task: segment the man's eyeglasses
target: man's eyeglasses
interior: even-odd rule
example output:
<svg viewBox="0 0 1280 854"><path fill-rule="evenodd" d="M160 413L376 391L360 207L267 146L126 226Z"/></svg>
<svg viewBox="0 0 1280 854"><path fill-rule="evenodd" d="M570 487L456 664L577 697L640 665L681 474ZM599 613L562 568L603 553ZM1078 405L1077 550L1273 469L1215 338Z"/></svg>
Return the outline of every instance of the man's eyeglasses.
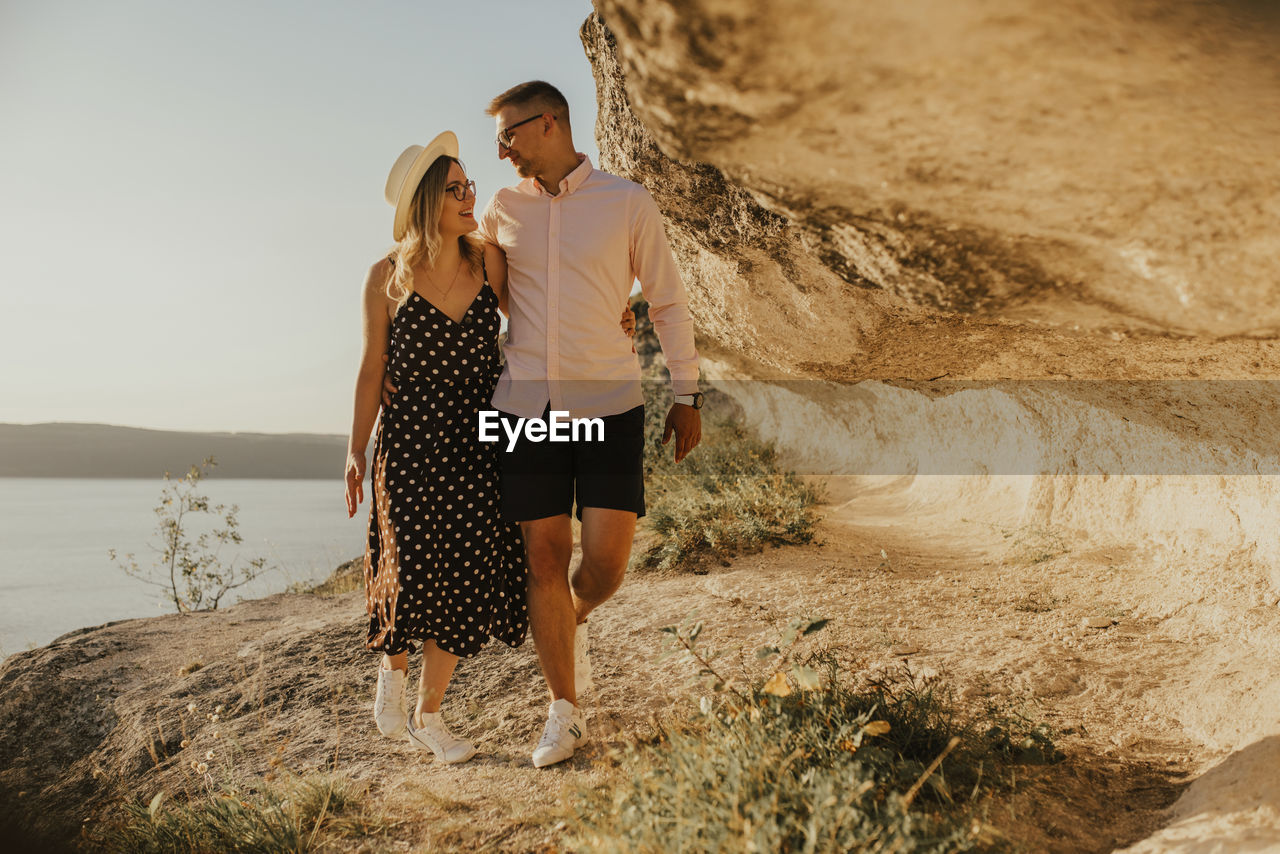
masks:
<svg viewBox="0 0 1280 854"><path fill-rule="evenodd" d="M476 184L474 180L470 180L464 183L449 184L446 188L454 197L457 201L465 201L468 192L474 197L476 194Z"/></svg>
<svg viewBox="0 0 1280 854"><path fill-rule="evenodd" d="M511 133L515 128L543 117L546 113L541 113L515 123L505 128L499 132L496 138L496 142L499 146L510 149L512 141Z"/></svg>

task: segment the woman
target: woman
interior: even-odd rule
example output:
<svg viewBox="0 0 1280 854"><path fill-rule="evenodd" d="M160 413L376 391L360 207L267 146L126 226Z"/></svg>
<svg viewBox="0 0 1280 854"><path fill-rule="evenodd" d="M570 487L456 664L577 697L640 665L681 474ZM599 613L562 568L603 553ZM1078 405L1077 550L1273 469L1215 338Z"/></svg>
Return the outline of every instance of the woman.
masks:
<svg viewBox="0 0 1280 854"><path fill-rule="evenodd" d="M351 517L362 500L366 446L377 421L365 579L369 622L367 646L383 653L374 706L376 725L385 736L401 736L447 763L464 762L476 753L474 745L450 732L439 715L442 699L459 658L473 656L492 636L513 647L522 644L527 630L524 552L517 525L504 523L499 514L496 448L477 439L477 410L487 407L500 370L498 309L506 309L505 257L475 238L475 188L458 160L457 136L446 130L425 147L411 146L395 161L384 194L394 209L395 251L371 267L363 288L363 346L346 467L346 503ZM410 642L422 643L423 667L416 709L407 715L404 700ZM378 414L384 371L389 370L397 390L390 405ZM625 312L624 331L635 319Z"/></svg>

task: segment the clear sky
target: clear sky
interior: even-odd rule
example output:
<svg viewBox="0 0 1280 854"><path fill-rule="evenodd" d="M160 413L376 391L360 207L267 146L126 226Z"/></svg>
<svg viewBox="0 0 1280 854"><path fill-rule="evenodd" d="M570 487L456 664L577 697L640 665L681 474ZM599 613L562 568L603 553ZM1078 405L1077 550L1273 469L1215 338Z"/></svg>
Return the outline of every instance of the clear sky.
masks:
<svg viewBox="0 0 1280 854"><path fill-rule="evenodd" d="M482 204L496 188L517 181L509 163L497 161L493 120L482 112L492 95L527 79L547 79L568 97L577 146L596 160L594 84L577 34L591 0L302 2L5 0L0 14L0 422L85 421L168 429L347 433L360 343L359 290L368 266L391 246L392 210L382 197L386 174L402 148L452 128Z"/></svg>

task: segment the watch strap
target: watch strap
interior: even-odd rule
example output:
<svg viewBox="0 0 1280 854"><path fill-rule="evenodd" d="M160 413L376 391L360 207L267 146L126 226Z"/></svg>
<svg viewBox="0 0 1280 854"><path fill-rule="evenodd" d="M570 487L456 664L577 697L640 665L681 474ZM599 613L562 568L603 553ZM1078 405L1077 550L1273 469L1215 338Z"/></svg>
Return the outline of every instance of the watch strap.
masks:
<svg viewBox="0 0 1280 854"><path fill-rule="evenodd" d="M674 395L674 402L698 408L699 400L702 396L699 392L694 394Z"/></svg>

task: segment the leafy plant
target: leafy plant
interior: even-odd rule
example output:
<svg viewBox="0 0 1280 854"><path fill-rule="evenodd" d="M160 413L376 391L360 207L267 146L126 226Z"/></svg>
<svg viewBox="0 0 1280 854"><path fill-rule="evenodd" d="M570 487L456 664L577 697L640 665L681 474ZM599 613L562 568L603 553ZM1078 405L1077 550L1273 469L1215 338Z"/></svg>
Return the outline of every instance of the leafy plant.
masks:
<svg viewBox="0 0 1280 854"><path fill-rule="evenodd" d="M193 465L185 476L176 480L166 471L159 504L153 509L157 518L156 541L151 547L159 554L155 563L147 567L140 566L132 552L120 558L114 548L108 551L110 558L128 574L165 591L165 596L180 613L201 610L216 610L227 592L245 585L271 569L262 557L254 558L239 566L235 560L225 566L220 559L220 549L227 544L239 545L243 540L238 527L238 505L212 504L199 489L199 483L216 463L211 456L198 466ZM212 529L194 533L202 523Z"/></svg>

